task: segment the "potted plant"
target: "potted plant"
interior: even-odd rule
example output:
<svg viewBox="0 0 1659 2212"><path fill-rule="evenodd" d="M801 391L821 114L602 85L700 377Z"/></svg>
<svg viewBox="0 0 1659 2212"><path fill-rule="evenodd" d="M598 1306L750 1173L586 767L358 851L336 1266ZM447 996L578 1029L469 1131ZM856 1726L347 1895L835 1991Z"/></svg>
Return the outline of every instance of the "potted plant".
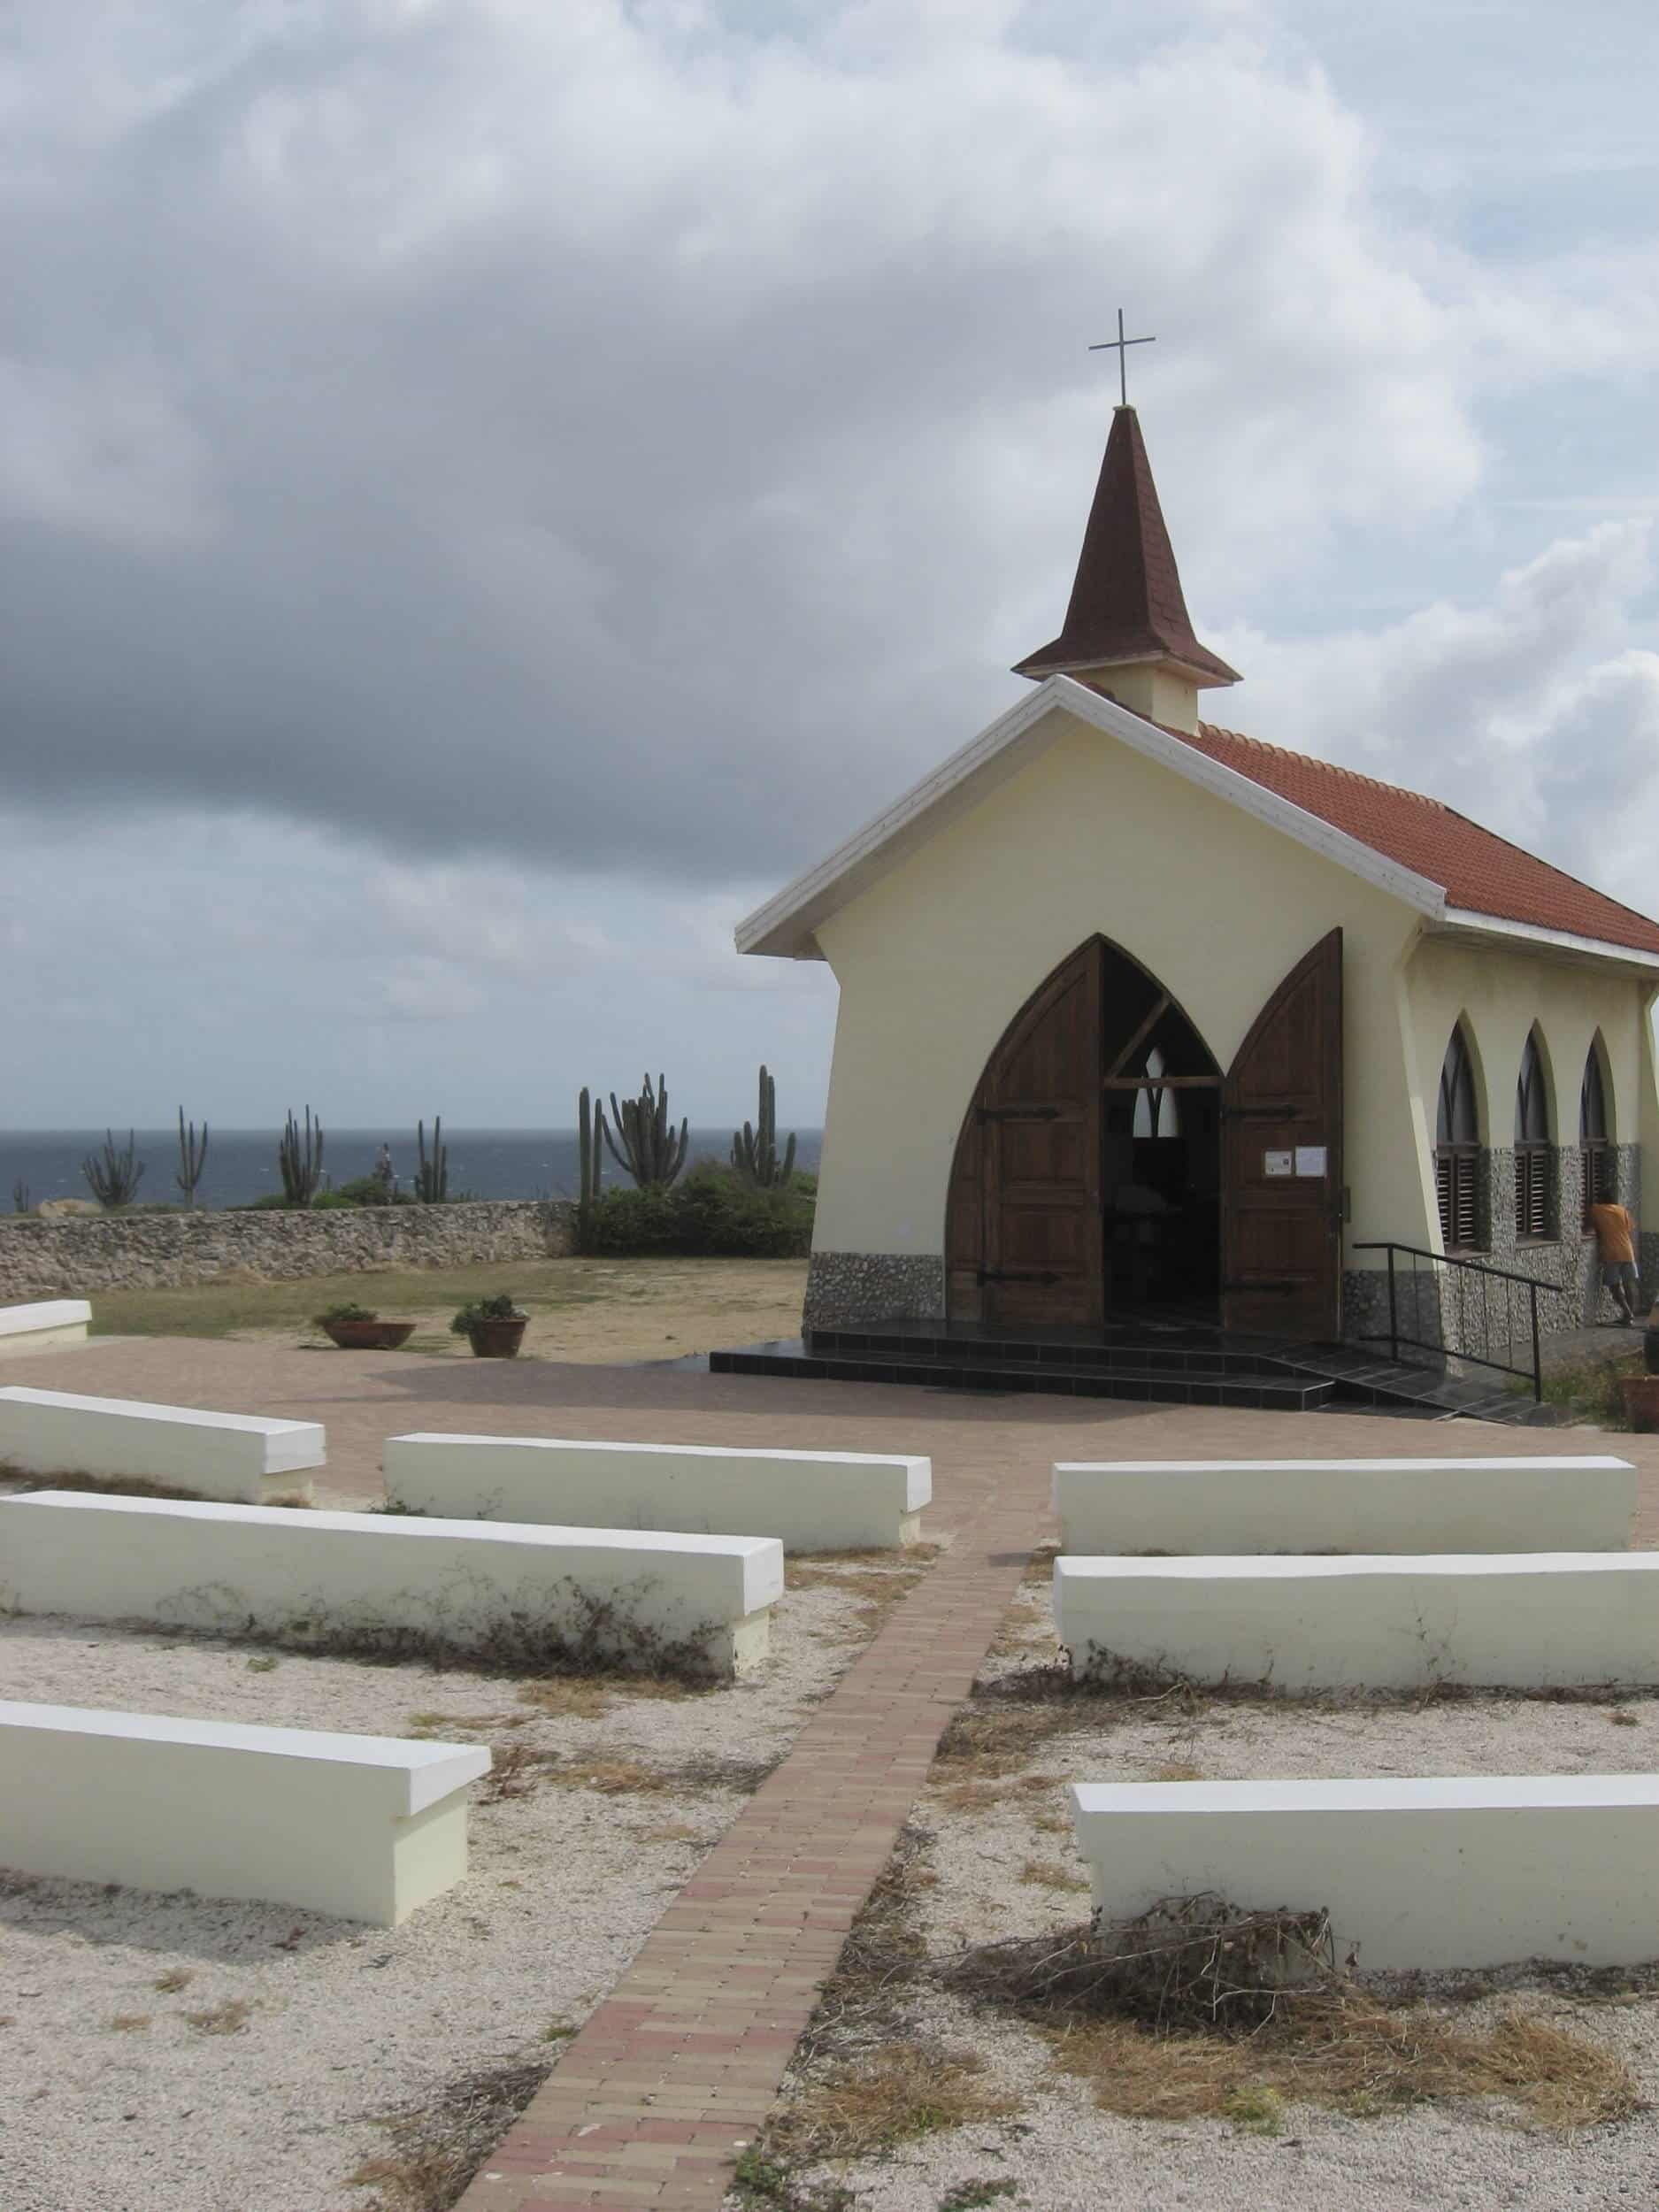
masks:
<svg viewBox="0 0 1659 2212"><path fill-rule="evenodd" d="M336 1303L314 1317L315 1323L339 1348L373 1349L393 1349L401 1348L415 1328L415 1322L381 1319L372 1308L350 1302Z"/></svg>
<svg viewBox="0 0 1659 2212"><path fill-rule="evenodd" d="M511 1358L518 1354L528 1317L506 1293L472 1301L457 1312L450 1324L451 1333L467 1336L474 1357Z"/></svg>

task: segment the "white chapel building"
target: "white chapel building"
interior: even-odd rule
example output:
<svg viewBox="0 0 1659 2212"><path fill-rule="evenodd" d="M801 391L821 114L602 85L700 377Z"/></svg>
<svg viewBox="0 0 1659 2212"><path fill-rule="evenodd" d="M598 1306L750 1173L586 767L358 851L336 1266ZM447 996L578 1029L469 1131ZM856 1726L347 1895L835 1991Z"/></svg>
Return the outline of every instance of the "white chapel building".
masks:
<svg viewBox="0 0 1659 2212"><path fill-rule="evenodd" d="M1651 1013L1659 988L1659 926L1437 802L1200 719L1198 695L1239 680L1194 634L1134 410L1117 408L1063 630L1018 667L1034 687L1021 701L738 928L741 952L830 963L841 992L805 1320L808 1329L887 1319L1087 1331L1142 1315L1200 1314L1225 1327L1310 1341L1374 1341L1385 1329L1388 1268L1417 1283L1418 1330L1458 1349L1460 1260L1552 1286L1537 1302L1551 1330L1607 1316L1585 1216L1593 1196L1659 1206L1659 1105ZM1659 1288L1659 1210L1640 1244L1647 1297Z"/></svg>

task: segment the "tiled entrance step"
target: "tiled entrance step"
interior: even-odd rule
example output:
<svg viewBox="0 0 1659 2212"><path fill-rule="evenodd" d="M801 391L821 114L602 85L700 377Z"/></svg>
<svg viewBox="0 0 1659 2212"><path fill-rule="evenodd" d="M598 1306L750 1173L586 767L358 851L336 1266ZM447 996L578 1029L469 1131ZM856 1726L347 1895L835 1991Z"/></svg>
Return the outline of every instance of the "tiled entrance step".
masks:
<svg viewBox="0 0 1659 2212"><path fill-rule="evenodd" d="M1102 1330L995 1331L976 1325L894 1322L811 1331L804 1339L781 1340L709 1355L710 1372L918 1385L927 1387L1095 1397L1145 1402L1287 1411L1363 1409L1444 1419L1460 1415L1518 1425L1552 1417L1507 1389L1498 1375L1473 1383L1340 1346L1317 1347L1236 1336L1203 1325L1123 1324Z"/></svg>

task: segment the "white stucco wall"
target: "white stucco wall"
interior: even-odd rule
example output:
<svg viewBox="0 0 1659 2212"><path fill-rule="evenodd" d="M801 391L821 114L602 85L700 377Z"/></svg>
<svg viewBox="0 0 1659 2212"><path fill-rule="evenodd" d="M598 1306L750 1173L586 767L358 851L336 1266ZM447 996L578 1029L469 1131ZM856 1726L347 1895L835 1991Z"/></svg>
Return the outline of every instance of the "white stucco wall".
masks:
<svg viewBox="0 0 1659 2212"><path fill-rule="evenodd" d="M1347 1181L1353 1197L1349 1239L1386 1236L1422 1242L1432 1211L1426 1155L1415 1138L1404 1040L1404 965L1418 922L1414 910L1110 738L1064 717L1058 739L967 816L950 825L818 928L818 941L841 986L815 1239L819 1251L941 1253L950 1168L961 1121L989 1055L1019 1007L1056 964L1094 932L1125 947L1179 1000L1225 1069L1272 989L1319 938L1339 924L1345 931Z"/></svg>

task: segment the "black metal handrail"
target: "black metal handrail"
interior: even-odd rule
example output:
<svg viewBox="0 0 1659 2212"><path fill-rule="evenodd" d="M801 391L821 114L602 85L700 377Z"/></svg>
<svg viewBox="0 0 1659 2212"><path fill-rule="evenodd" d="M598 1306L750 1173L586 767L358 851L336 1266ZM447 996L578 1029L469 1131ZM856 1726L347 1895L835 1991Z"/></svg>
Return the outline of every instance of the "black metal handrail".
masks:
<svg viewBox="0 0 1659 2212"><path fill-rule="evenodd" d="M1538 1301L1540 1292L1566 1295L1566 1286L1539 1282L1536 1279L1491 1264L1391 1240L1375 1240L1354 1244L1354 1251L1384 1250L1387 1255L1389 1322L1387 1335L1392 1358L1398 1359L1400 1345L1437 1353L1530 1380L1535 1402L1542 1402L1541 1343ZM1400 1325L1397 1253L1411 1257L1411 1308L1414 1317L1422 1311L1417 1291L1419 1261L1481 1278L1484 1286L1495 1281L1522 1286L1528 1294L1532 1359L1530 1366L1493 1357L1490 1291L1482 1287L1482 1354L1448 1342L1442 1308L1440 1340L1408 1333ZM1500 1341L1511 1348L1522 1338L1522 1333L1512 1325ZM1514 1294L1506 1288L1504 1310L1506 1320L1514 1315ZM1382 1341L1379 1333L1369 1333L1361 1340ZM1459 1313L1460 1335L1466 1317Z"/></svg>

